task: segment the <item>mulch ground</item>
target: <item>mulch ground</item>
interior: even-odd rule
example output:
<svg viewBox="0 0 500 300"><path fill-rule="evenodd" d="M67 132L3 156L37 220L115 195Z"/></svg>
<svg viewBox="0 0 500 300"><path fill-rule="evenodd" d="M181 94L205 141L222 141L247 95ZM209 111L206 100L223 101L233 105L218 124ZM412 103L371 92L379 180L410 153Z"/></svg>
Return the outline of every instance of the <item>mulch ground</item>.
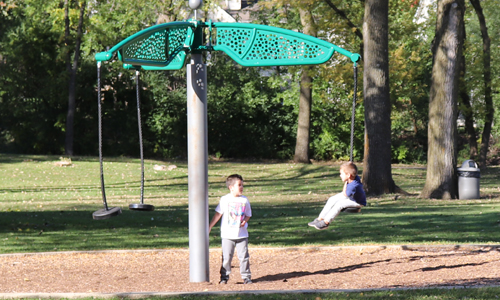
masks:
<svg viewBox="0 0 500 300"><path fill-rule="evenodd" d="M210 282L191 283L189 271L189 250L98 251L94 252L64 252L29 254L0 254L0 293L111 293L196 292L270 290L310 290L339 289L418 288L427 287L500 285L500 246L369 246L363 247L283 248L250 248L250 259L253 284L244 285L239 275L238 258L234 257L232 274L227 285L218 285L221 256L221 249L211 249L210 254Z"/></svg>

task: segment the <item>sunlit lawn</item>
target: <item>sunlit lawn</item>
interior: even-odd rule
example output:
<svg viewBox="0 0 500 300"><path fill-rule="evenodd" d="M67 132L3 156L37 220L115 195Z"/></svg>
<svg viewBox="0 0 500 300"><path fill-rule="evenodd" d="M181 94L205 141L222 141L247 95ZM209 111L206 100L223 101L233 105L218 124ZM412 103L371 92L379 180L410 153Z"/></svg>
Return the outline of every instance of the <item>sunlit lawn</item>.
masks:
<svg viewBox="0 0 500 300"><path fill-rule="evenodd" d="M459 299L476 300L490 300L500 298L500 287L482 287L480 288L456 288L450 289L446 288L418 289L399 289L383 290L361 291L350 291L328 292L321 293L300 291L294 292L285 292L285 291L270 293L266 292L262 293L255 291L244 293L233 293L229 292L226 294L222 293L216 294L183 294L177 295L173 294L149 297L138 294L121 294L120 297L110 297L100 298L95 296L83 298L80 300L94 300L98 299L119 300L125 298L135 299L139 296L141 299L156 300L168 299L171 300L195 300L199 299L210 300L293 300L383 300L391 299L400 300L427 300L431 299L444 300L455 300ZM40 298L22 298L26 300L31 299L36 300Z"/></svg>
<svg viewBox="0 0 500 300"><path fill-rule="evenodd" d="M122 215L105 220L93 220L92 213L103 207L100 184L98 159L93 157L74 157L72 166L62 167L56 165L60 157L0 155L0 253L74 250L180 248L188 248L188 195L186 162L167 162L147 160L145 164L145 203L156 206L153 212L129 211L128 204L140 202L140 160L121 158L105 159L104 170L108 205L122 207ZM358 214L342 213L328 230L318 231L306 225L319 213L327 197L342 190L336 163L316 163L305 165L283 162L237 162L211 161L209 165L209 200L211 216L219 198L227 192L224 182L226 175L239 172L245 178L245 192L251 202L254 215L249 224L251 246L267 247L272 246L404 244L496 244L500 238L499 228L500 220L500 168L492 167L481 172L481 200L433 200L419 199L418 194L425 183L425 168L421 166L392 166L395 183L411 195L388 195L368 199L369 205ZM219 228L212 230L210 245L219 248ZM154 165L177 166L170 171L154 171Z"/></svg>
<svg viewBox="0 0 500 300"><path fill-rule="evenodd" d="M368 199L369 205L358 214L341 214L328 231L317 231L306 224L316 216L329 196L342 190L337 163L316 163L305 165L283 162L239 162L211 161L209 165L209 202L211 215L220 197L227 192L224 181L229 174L240 173L245 179L245 193L251 201L254 215L250 222L250 242L252 247L408 244L496 244L500 238L500 167L492 167L481 171L481 200L439 200L419 199L418 195L425 182L425 166L393 166L392 174L397 185L410 195L393 194ZM0 154L0 253L78 250L188 248L188 207L187 166L185 162L174 161L170 162L147 160L145 176L145 203L155 205L155 212L129 211L128 204L140 202L140 160L121 158L106 159L104 167L107 200L110 207L120 206L124 211L121 215L105 220L93 220L92 213L103 207L100 183L98 158L90 157L74 158L70 167L57 166L60 157L6 155ZM220 300L227 299L292 299L303 300L336 299L496 299L500 297L500 288L401 290L325 293L203 295L204 299ZM210 238L210 245L215 248L220 246L219 231L217 227ZM177 166L170 171L154 171L154 165ZM199 295L181 295L170 299L198 299Z"/></svg>
<svg viewBox="0 0 500 300"><path fill-rule="evenodd" d="M375 291L353 292L325 293L317 293L265 294L217 295L211 296L203 295L203 299L210 300L222 300L226 299L249 300L253 299L266 300L287 300L291 299L296 300L358 300L362 299L377 300L395 299L414 300L426 300L430 299L449 300L463 299L472 300L477 300L498 299L500 296L500 288L496 288L448 289L434 289L412 290L397 290ZM193 295L191 296L179 296L168 299L177 300L192 300L199 299L200 295ZM157 300L158 298L148 298Z"/></svg>

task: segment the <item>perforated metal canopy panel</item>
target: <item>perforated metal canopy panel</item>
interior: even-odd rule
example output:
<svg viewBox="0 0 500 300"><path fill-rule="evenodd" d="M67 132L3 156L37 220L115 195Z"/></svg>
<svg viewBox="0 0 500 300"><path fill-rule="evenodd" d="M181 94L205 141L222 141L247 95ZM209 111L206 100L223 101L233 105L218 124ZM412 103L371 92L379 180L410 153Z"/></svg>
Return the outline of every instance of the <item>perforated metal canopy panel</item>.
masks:
<svg viewBox="0 0 500 300"><path fill-rule="evenodd" d="M213 23L216 30L216 39L214 49L223 51L240 64L246 66L265 66L288 65L297 65L320 64L329 60L335 51L331 43L301 33L274 27L255 24L223 23Z"/></svg>
<svg viewBox="0 0 500 300"><path fill-rule="evenodd" d="M143 36L125 45L119 52L124 63L135 64L140 64L151 63L164 65L173 60L176 56L183 48L189 27L182 28L169 28L160 30L146 36Z"/></svg>
<svg viewBox="0 0 500 300"><path fill-rule="evenodd" d="M148 66L162 68L171 70L183 68L186 55L186 51L192 43L193 32L192 28L194 24L190 22L171 22L150 27L131 36L121 42L108 51L96 54L96 60L101 61L105 61L111 59L114 53L118 52L118 57L125 65Z"/></svg>

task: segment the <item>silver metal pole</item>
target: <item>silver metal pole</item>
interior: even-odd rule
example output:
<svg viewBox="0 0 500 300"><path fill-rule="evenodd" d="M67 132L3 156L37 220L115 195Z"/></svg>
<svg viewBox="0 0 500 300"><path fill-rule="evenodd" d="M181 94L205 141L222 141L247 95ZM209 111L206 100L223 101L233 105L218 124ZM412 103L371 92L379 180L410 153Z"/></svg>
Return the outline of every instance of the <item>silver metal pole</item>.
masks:
<svg viewBox="0 0 500 300"><path fill-rule="evenodd" d="M209 282L209 249L208 226L209 222L208 217L208 173L207 102L207 83L206 66L203 62L202 54L191 53L191 62L187 66L187 102L188 124L188 165L189 231L190 275L190 282Z"/></svg>

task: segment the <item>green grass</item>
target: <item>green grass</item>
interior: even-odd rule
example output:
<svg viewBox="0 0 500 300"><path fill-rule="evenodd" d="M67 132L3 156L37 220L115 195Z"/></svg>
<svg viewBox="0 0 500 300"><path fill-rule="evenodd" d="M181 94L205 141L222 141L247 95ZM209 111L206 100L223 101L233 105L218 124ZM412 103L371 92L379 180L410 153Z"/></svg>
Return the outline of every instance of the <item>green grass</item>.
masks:
<svg viewBox="0 0 500 300"><path fill-rule="evenodd" d="M145 203L156 205L154 212L129 211L128 204L140 202L140 160L121 158L105 159L104 169L108 206L121 206L124 214L107 220L92 220L92 213L102 208L98 159L91 157L74 158L72 167L55 166L59 157L6 155L0 155L0 253L83 250L121 249L188 248L188 209L187 166L185 162L165 162L148 160L145 164ZM250 223L250 242L253 247L325 245L456 244L493 244L500 240L500 190L498 181L500 168L494 166L481 172L481 200L433 200L416 198L425 181L425 168L417 166L393 166L393 180L411 196L391 195L368 199L369 205L359 214L341 214L329 229L321 232L306 225L316 216L329 196L342 190L338 173L338 164L320 163L305 165L291 163L233 162L214 161L209 163L209 203L211 216L220 197L227 192L224 182L226 175L239 172L245 179L245 192L251 202L254 215ZM211 234L210 243L214 248L219 246L218 225ZM172 171L154 171L154 164L177 165Z"/></svg>
<svg viewBox="0 0 500 300"><path fill-rule="evenodd" d="M437 299L446 300L465 299L469 300L492 299L498 299L500 296L500 288L465 289L439 289L417 290L398 290L378 291L356 292L324 293L313 293L309 294L305 293L281 294L260 294L256 295L248 294L239 294L228 296L221 295L215 296L203 296L203 299L210 300L222 300L226 299L245 300L255 299L264 300L351 300L364 299L379 300L394 299L417 300L422 300ZM183 296L168 298L175 300L192 300L199 299L200 295L193 295L191 296ZM159 300L159 298L148 298L151 299Z"/></svg>
<svg viewBox="0 0 500 300"><path fill-rule="evenodd" d="M488 300L500 298L500 287L489 287L487 288L428 289L394 290L373 291L353 292L323 293L286 293L264 294L244 294L232 293L224 295L209 295L205 294L201 296L199 294L159 297L159 296L143 298L150 300L162 300L166 297L170 300L195 300L199 299L210 300L225 300L229 299L234 300L331 300L385 300L389 299L394 300L402 299L407 300L432 300L430 299L449 300L463 299L472 300ZM80 299L84 300L95 300L101 298L91 297ZM115 298L107 297L108 300L118 300L123 298ZM27 300L30 298L23 298Z"/></svg>
<svg viewBox="0 0 500 300"><path fill-rule="evenodd" d="M481 171L481 200L434 200L417 198L425 183L425 168L421 166L393 166L393 178L397 184L411 195L387 195L368 199L369 205L359 214L341 214L330 229L321 232L308 227L307 223L317 215L328 197L342 190L336 163L317 163L306 165L282 162L241 162L211 161L209 165L209 195L210 217L221 195L228 193L224 183L227 174L240 173L245 179L245 193L251 201L254 216L250 222L250 242L252 247L299 246L422 244L496 244L500 238L500 167L492 167ZM55 166L60 157L10 155L0 154L0 253L12 253L81 250L178 248L188 248L188 195L186 162L167 162L147 160L145 164L145 203L156 205L153 212L128 211L128 203L139 203L140 187L140 160L126 158L106 158L104 168L107 200L110 207L119 206L124 210L122 215L105 220L92 220L92 213L102 208L98 159L94 157L76 157L71 167ZM495 299L500 298L500 288L479 288L475 289L439 289L400 291L375 291L346 293L292 294L204 296L205 299L296 299L300 300L313 299ZM212 232L209 243L213 247L220 247L219 230L217 226ZM154 171L154 164L178 166L171 171ZM199 296L183 295L171 299L194 299Z"/></svg>

